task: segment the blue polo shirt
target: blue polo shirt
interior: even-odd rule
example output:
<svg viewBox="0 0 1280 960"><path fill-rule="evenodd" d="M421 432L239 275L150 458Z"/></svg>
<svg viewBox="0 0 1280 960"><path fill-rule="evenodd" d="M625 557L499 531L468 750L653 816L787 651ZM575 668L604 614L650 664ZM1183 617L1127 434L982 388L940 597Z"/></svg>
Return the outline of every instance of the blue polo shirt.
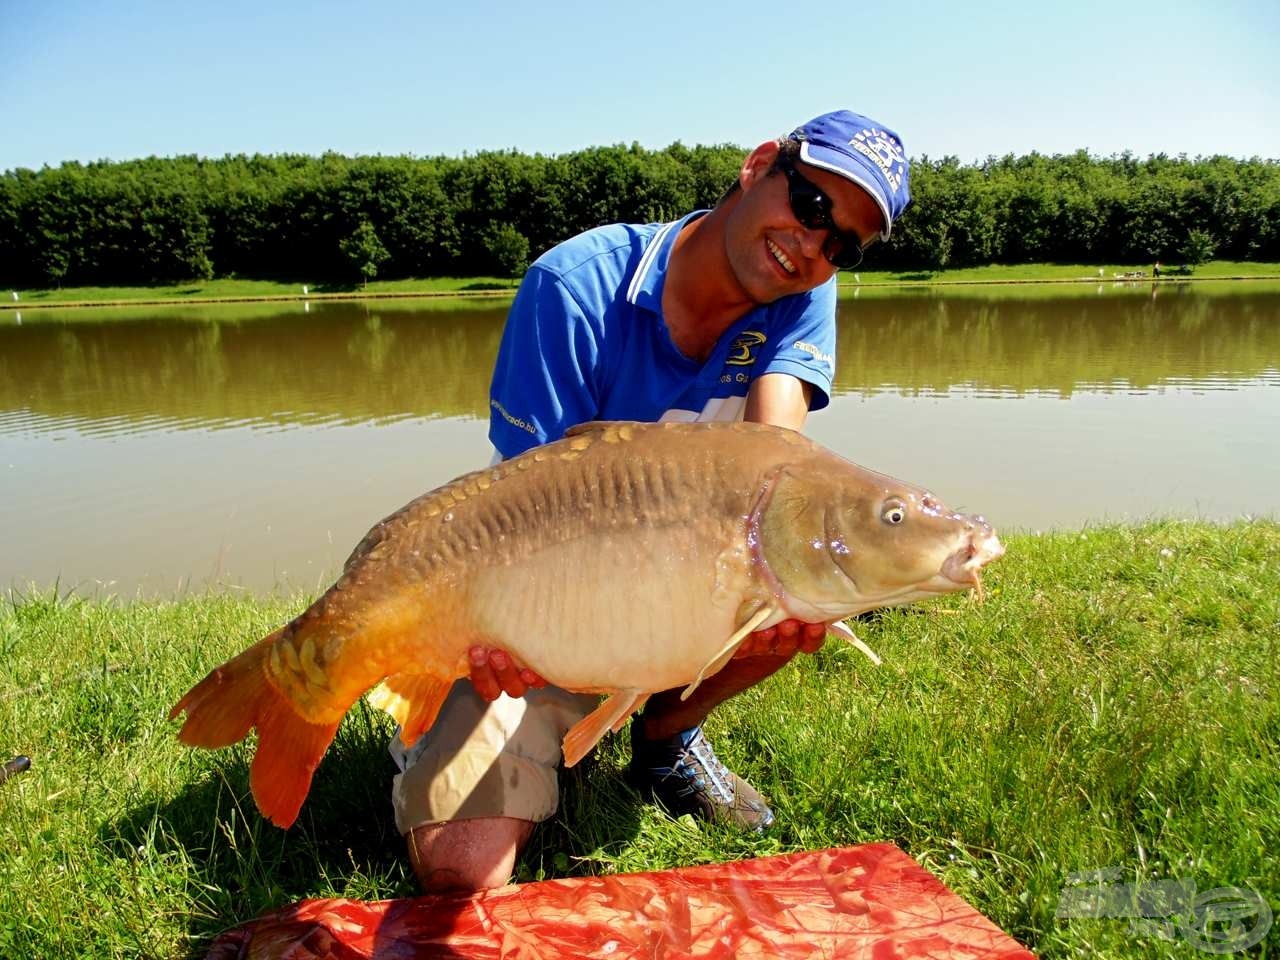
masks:
<svg viewBox="0 0 1280 960"><path fill-rule="evenodd" d="M662 315L662 296L670 255L679 230L702 210L669 224L611 225L590 230L553 248L536 261L525 276L508 315L494 371L490 397L490 440L504 457L513 457L537 445L560 438L569 427L590 420L736 420L742 417L751 381L766 373L787 373L813 385L811 410L827 405L834 371L836 287L834 278L810 292L789 296L750 311L723 333L705 363L689 359L673 344Z"/></svg>

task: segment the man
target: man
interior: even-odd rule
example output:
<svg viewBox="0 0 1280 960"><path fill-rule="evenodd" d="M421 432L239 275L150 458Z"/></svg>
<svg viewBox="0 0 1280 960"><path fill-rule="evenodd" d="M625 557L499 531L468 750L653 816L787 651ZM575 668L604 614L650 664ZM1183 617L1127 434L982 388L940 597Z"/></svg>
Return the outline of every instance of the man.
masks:
<svg viewBox="0 0 1280 960"><path fill-rule="evenodd" d="M570 426L593 419L666 420L750 419L800 430L808 412L828 404L835 354L835 271L856 266L866 246L889 236L892 223L908 204L908 164L897 134L863 116L840 110L814 119L781 140L763 142L745 159L736 182L716 207L668 224L607 226L586 232L545 253L526 274L509 314L491 385L491 441L504 459L560 437ZM558 801L556 774L563 734L595 706L595 698L559 691L501 651L474 648L471 683L456 684L432 731L407 752L396 737L391 750L402 770L392 791L398 826L406 836L415 871L426 890L486 888L504 884L535 823L553 815ZM711 708L776 671L800 649L811 653L821 645L827 625L788 621L749 637L733 660L682 703L678 690L655 694L632 724L632 779L673 812L725 819L748 829L764 829L774 818L761 795L720 763L700 727Z"/></svg>

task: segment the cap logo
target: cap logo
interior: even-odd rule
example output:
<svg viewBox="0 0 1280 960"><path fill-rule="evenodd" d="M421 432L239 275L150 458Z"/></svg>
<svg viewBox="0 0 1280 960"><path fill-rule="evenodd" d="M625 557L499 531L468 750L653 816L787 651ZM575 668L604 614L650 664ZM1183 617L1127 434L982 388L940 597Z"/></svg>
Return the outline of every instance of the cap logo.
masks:
<svg viewBox="0 0 1280 960"><path fill-rule="evenodd" d="M849 141L849 145L876 165L885 177L894 193L901 189L905 166L905 157L901 145L894 136L877 128L867 128L860 131Z"/></svg>

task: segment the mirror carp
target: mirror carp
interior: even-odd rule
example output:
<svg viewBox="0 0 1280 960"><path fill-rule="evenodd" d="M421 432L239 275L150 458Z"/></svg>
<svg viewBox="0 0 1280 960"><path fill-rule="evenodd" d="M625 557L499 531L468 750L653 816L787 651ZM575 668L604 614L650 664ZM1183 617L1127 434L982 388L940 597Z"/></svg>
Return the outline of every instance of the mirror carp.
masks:
<svg viewBox="0 0 1280 960"><path fill-rule="evenodd" d="M453 682L469 675L468 649L476 644L502 650L560 688L606 695L601 705L566 734L563 746L566 765L577 763L610 729L618 730L653 692L684 686L686 695L727 663L748 634L790 618L822 622L980 585L980 570L1004 551L987 520L950 511L925 490L855 465L792 430L752 423L665 423L593 422L574 428L562 439L458 479L418 498L373 527L355 549L336 583L295 619L212 671L174 706L170 717L187 714L178 738L189 745L216 749L239 741L256 727L259 741L250 772L251 789L262 813L281 828L292 825L341 718L362 694L397 719L406 745L430 728Z"/></svg>

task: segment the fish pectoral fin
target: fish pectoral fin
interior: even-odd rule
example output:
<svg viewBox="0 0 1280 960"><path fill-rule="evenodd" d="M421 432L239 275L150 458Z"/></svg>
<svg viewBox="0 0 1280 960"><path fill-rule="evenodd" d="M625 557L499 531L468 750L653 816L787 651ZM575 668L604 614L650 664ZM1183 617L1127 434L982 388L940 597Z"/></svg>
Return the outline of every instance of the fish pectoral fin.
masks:
<svg viewBox="0 0 1280 960"><path fill-rule="evenodd" d="M587 716L572 727L565 736L562 744L565 766L571 767L578 763L599 741L609 731L618 729L627 718L646 701L649 695L633 688L616 691Z"/></svg>
<svg viewBox="0 0 1280 960"><path fill-rule="evenodd" d="M411 746L419 736L431 727L445 698L452 686L453 681L430 674L399 673L386 678L368 694L368 700L371 705L390 714L401 727L400 738L406 746Z"/></svg>
<svg viewBox="0 0 1280 960"><path fill-rule="evenodd" d="M737 630L720 650L702 668L694 680L681 694L680 700L687 700L705 678L719 671L726 664L749 634L776 612L777 607L767 606L760 609Z"/></svg>

